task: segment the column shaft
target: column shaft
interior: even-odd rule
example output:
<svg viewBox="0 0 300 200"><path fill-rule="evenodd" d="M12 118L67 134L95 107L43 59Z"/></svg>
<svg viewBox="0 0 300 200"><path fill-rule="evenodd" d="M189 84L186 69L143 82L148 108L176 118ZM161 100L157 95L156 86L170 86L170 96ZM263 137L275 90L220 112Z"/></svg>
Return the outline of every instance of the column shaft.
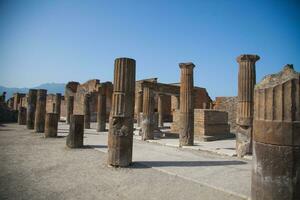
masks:
<svg viewBox="0 0 300 200"><path fill-rule="evenodd" d="M26 121L27 129L34 129L35 115L36 108L37 96L37 90L35 89L30 89L28 94L27 107L27 114Z"/></svg>
<svg viewBox="0 0 300 200"><path fill-rule="evenodd" d="M46 108L47 90L41 89L40 88L37 92L37 100L36 109L35 118L35 122L34 129L35 127L35 132L39 133L40 132L44 132L45 126L45 122Z"/></svg>
<svg viewBox="0 0 300 200"><path fill-rule="evenodd" d="M142 139L145 140L149 140L154 139L154 135L153 131L154 127L154 99L153 92L150 88L146 87L144 87L143 92L143 110L142 129Z"/></svg>

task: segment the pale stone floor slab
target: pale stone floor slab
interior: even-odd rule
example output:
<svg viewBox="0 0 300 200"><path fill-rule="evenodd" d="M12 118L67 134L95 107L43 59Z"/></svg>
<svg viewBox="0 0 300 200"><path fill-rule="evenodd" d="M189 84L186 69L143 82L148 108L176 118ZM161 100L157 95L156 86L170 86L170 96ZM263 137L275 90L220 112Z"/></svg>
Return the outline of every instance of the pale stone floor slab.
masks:
<svg viewBox="0 0 300 200"><path fill-rule="evenodd" d="M228 140L209 142L197 142L195 146L192 147L178 148L178 138L170 139L158 139L146 142L141 140L140 136L134 135L133 156L133 162L137 162L165 173L171 174L207 186L238 196L245 199L250 198L251 174L251 160L240 159L233 157L232 152L235 144L235 140ZM96 123L91 123L91 129L85 129L85 133L84 144L90 146L99 151L107 153L107 136L108 132L96 132ZM60 128L67 131L69 126L61 123ZM226 148L230 148L227 153Z"/></svg>
<svg viewBox="0 0 300 200"><path fill-rule="evenodd" d="M105 166L107 147L107 132L95 132L96 123L92 123L92 129L85 129L84 144L87 148L75 150L65 148L65 137L68 133L69 126L64 123L59 123L58 138L45 139L41 134L35 134L21 126L14 124L4 127L0 127L1 138L0 143L0 199L137 199L141 200L146 199L227 199L248 199L250 195L251 175L251 160L244 160L229 156L200 150L196 148L178 148L178 139L160 139L169 142L158 143L154 139L155 143L142 141L136 135L133 144L133 167L126 169L112 169ZM218 144L209 142L211 146L215 145L218 149ZM222 147L231 143L226 141ZM171 143L170 147L164 143Z"/></svg>

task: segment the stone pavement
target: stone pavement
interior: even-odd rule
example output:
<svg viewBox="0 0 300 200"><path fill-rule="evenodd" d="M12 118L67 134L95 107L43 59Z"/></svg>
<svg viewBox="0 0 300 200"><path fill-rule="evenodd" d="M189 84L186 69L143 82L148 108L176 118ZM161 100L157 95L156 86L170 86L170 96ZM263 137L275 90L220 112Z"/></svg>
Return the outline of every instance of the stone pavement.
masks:
<svg viewBox="0 0 300 200"><path fill-rule="evenodd" d="M213 153L210 153L206 151L196 151L192 148L186 148L182 149L175 147L140 141L138 136L135 136L133 147L133 162L142 164L143 165L158 170L162 172L180 177L194 182L203 185L246 199L250 197L251 169L251 161L239 159L234 157L224 156ZM91 129L85 129L84 145L89 146L101 152L107 152L107 132L103 132L97 133L95 129L97 123L91 123ZM63 132L62 135L67 134L68 129L68 125L64 124L59 124L59 132ZM171 139L170 140L175 141L175 139Z"/></svg>

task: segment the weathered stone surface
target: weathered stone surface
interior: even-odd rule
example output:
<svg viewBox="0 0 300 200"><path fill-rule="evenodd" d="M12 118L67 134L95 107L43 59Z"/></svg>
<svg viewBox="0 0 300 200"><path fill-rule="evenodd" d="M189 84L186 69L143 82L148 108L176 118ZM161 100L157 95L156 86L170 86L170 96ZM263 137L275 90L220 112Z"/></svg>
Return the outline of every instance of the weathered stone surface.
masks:
<svg viewBox="0 0 300 200"><path fill-rule="evenodd" d="M253 200L279 200L283 199L292 200L300 199L300 109L300 74L294 71L291 65L287 65L280 73L265 77L255 88L255 94L254 130L253 134L254 144L251 196Z"/></svg>
<svg viewBox="0 0 300 200"><path fill-rule="evenodd" d="M214 108L216 110L222 111L226 111L228 114L228 122L230 125L230 132L232 133L236 133L237 127L236 121L237 115L237 104L238 100L237 97L216 97Z"/></svg>
<svg viewBox="0 0 300 200"><path fill-rule="evenodd" d="M47 90L41 89L40 88L37 92L37 101L36 105L35 120L34 128L36 133L42 132L40 133L44 132L45 124L46 106L46 104Z"/></svg>
<svg viewBox="0 0 300 200"><path fill-rule="evenodd" d="M70 124L69 133L67 137L66 142L67 147L72 148L79 148L83 147L84 126L84 115L71 115L70 120Z"/></svg>
<svg viewBox="0 0 300 200"><path fill-rule="evenodd" d="M67 112L66 119L67 124L70 124L70 118L72 114L73 116L74 101L74 96L69 96L67 99L67 104L66 108L67 108L66 114Z"/></svg>
<svg viewBox="0 0 300 200"><path fill-rule="evenodd" d="M108 148L108 164L117 167L126 167L132 163L132 156L133 134L133 126L135 95L135 60L128 58L119 58L115 60L114 72L113 97L112 108L109 123Z"/></svg>
<svg viewBox="0 0 300 200"><path fill-rule="evenodd" d="M46 139L48 137L57 137L58 124L58 120L59 114L57 113L48 113L46 114L45 127L45 135Z"/></svg>
<svg viewBox="0 0 300 200"><path fill-rule="evenodd" d="M194 124L194 130L195 134L194 136L195 140L206 141L210 141L227 138L234 137L234 135L230 133L230 127L228 123L228 113L223 111L219 111L210 109L195 109L194 111L195 115Z"/></svg>
<svg viewBox="0 0 300 200"><path fill-rule="evenodd" d="M37 95L37 90L35 89L30 89L28 94L27 107L27 113L26 124L28 129L34 129L35 113L36 109Z"/></svg>
<svg viewBox="0 0 300 200"><path fill-rule="evenodd" d="M194 88L193 81L193 68L196 66L192 63L181 63L179 64L181 71L181 75L180 96L180 123L179 144L181 146L186 146L193 145L194 143L194 103L193 92Z"/></svg>
<svg viewBox="0 0 300 200"><path fill-rule="evenodd" d="M61 111L61 105L62 97L60 93L57 93L55 97L55 106L54 113L57 113L58 115L58 121L60 121Z"/></svg>
<svg viewBox="0 0 300 200"><path fill-rule="evenodd" d="M261 58L256 55L242 55L237 58L237 62L239 63L238 88L238 101L237 118L237 122L238 126L236 136L236 148L238 157L242 157L247 154L252 154L252 135L253 109L254 111L253 104L253 100L254 86L256 82L256 75L255 62Z"/></svg>
<svg viewBox="0 0 300 200"><path fill-rule="evenodd" d="M26 108L24 107L19 106L18 115L18 124L21 125L26 125Z"/></svg>
<svg viewBox="0 0 300 200"><path fill-rule="evenodd" d="M142 139L145 140L150 140L154 139L154 135L153 130L154 132L154 95L152 89L147 87L144 87L143 92L143 109L142 128Z"/></svg>
<svg viewBox="0 0 300 200"><path fill-rule="evenodd" d="M106 92L105 94L106 89L106 85L104 84L100 84L98 98L98 104L97 121L97 132L104 131L106 130Z"/></svg>
<svg viewBox="0 0 300 200"><path fill-rule="evenodd" d="M26 96L24 93L14 93L13 96L13 100L14 98L13 103L13 110L17 110L19 109L19 105L23 106L21 105L23 104L20 104L22 98Z"/></svg>
<svg viewBox="0 0 300 200"><path fill-rule="evenodd" d="M84 128L86 129L90 129L90 116L91 118L90 113L90 98L91 98L90 94L85 94L84 101Z"/></svg>

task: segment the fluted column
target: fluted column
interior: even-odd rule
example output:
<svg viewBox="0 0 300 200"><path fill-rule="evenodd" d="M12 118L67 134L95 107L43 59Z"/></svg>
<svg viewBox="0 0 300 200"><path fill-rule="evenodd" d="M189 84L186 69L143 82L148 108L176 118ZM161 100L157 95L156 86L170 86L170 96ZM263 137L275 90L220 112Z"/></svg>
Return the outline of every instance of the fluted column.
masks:
<svg viewBox="0 0 300 200"><path fill-rule="evenodd" d="M142 139L145 140L154 139L154 135L153 131L154 125L154 100L153 91L148 87L144 87L143 92L143 110L142 129Z"/></svg>
<svg viewBox="0 0 300 200"><path fill-rule="evenodd" d="M292 65L286 65L282 71L271 76L266 76L260 83L255 86L254 102L255 102L254 108L253 137L253 162L251 188L251 200L300 200L300 108L300 73L295 72Z"/></svg>
<svg viewBox="0 0 300 200"><path fill-rule="evenodd" d="M59 93L57 93L55 97L55 108L54 113L57 113L58 115L58 121L60 121L61 109L61 101L62 95Z"/></svg>
<svg viewBox="0 0 300 200"><path fill-rule="evenodd" d="M142 121L140 113L142 112L143 106L143 91L139 91L138 93L137 91L137 96L136 100L137 100L136 105L136 109L137 125L139 127L141 127L141 121Z"/></svg>
<svg viewBox="0 0 300 200"><path fill-rule="evenodd" d="M66 114L66 123L69 124L70 124L70 118L73 113L74 105L74 96L68 96L67 100L67 104L66 109L67 109Z"/></svg>
<svg viewBox="0 0 300 200"><path fill-rule="evenodd" d="M194 112L193 91L194 87L193 80L193 70L195 66L193 63L180 63L179 65L181 70L181 74L180 95L180 136L180 142L179 146L186 146L193 145L194 143Z"/></svg>
<svg viewBox="0 0 300 200"><path fill-rule="evenodd" d="M239 63L238 86L238 100L237 121L237 125L238 125L236 137L236 148L238 157L242 157L247 154L252 154L252 133L253 111L253 104L254 106L253 100L254 88L256 81L256 75L255 62L261 58L256 55L242 55L237 58L237 62Z"/></svg>
<svg viewBox="0 0 300 200"><path fill-rule="evenodd" d="M84 114L84 128L86 129L90 129L90 96L91 98L90 94L85 94L84 99L84 106L83 110Z"/></svg>
<svg viewBox="0 0 300 200"><path fill-rule="evenodd" d="M36 109L37 95L37 90L35 89L30 89L28 94L27 103L27 114L26 121L27 129L34 129L35 113Z"/></svg>
<svg viewBox="0 0 300 200"><path fill-rule="evenodd" d="M38 89L37 94L36 112L35 115L35 123L34 128L36 133L42 132L40 133L44 132L45 126L45 120L46 110L46 106L47 90L43 89Z"/></svg>
<svg viewBox="0 0 300 200"><path fill-rule="evenodd" d="M97 116L97 132L104 131L106 130L106 89L105 84L101 84L98 91L98 99Z"/></svg>
<svg viewBox="0 0 300 200"><path fill-rule="evenodd" d="M119 58L115 60L114 71L114 78L113 91L112 106L109 123L108 148L108 164L117 167L126 167L132 163L132 153L134 113L135 91L135 75L136 63L134 59L126 58Z"/></svg>

